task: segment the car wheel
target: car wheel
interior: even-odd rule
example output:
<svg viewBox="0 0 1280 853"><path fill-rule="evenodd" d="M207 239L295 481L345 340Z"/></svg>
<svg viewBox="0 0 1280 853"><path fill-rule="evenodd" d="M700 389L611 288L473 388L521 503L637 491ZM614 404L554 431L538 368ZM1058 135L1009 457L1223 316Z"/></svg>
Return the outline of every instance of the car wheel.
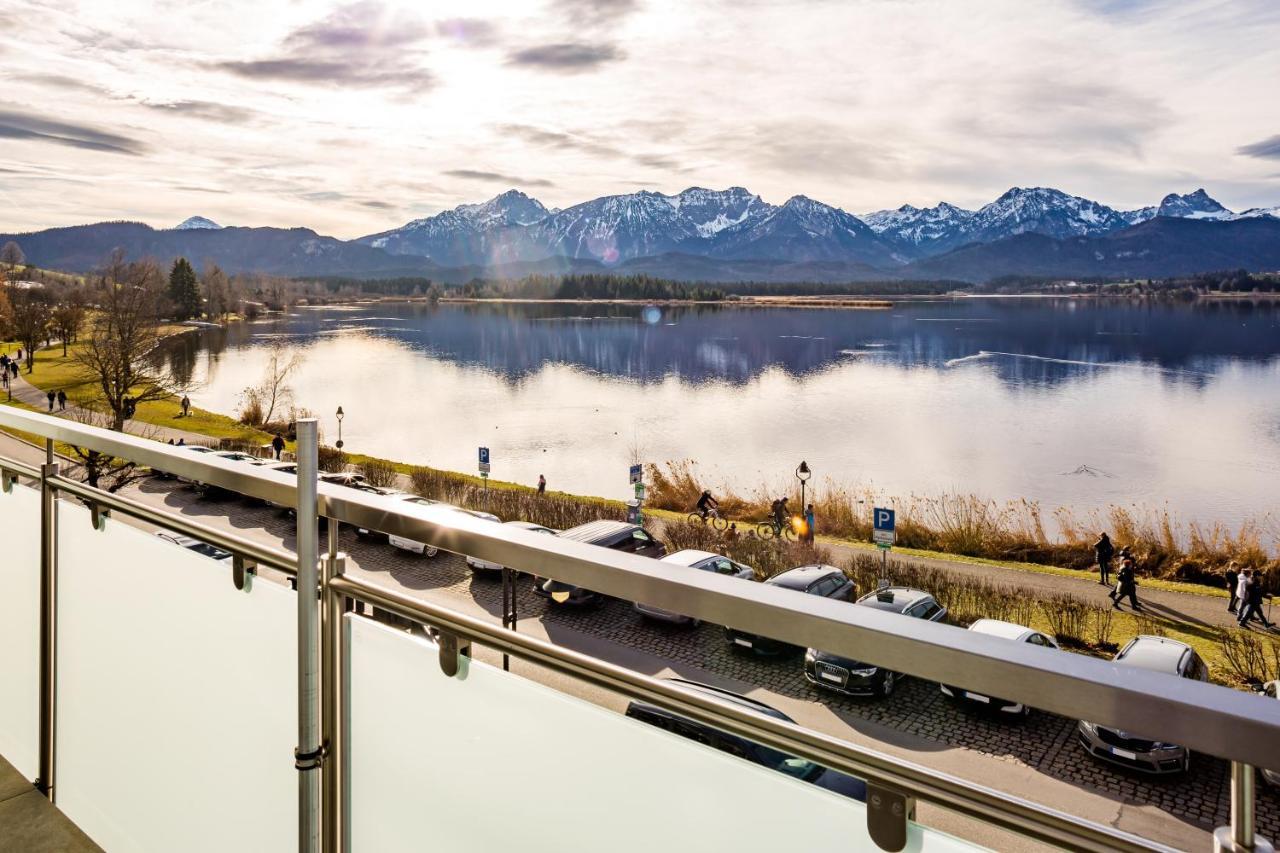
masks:
<svg viewBox="0 0 1280 853"><path fill-rule="evenodd" d="M896 685L896 678L890 673L886 672L882 681L880 691L881 698L887 698L891 696Z"/></svg>

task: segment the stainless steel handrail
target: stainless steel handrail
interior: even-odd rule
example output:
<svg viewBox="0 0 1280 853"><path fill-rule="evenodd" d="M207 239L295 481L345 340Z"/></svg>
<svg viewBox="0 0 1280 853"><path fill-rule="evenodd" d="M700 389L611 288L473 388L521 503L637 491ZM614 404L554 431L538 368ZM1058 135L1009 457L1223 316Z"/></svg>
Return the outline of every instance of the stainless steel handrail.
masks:
<svg viewBox="0 0 1280 853"><path fill-rule="evenodd" d="M1131 731L1150 733L1200 752L1259 766L1280 767L1280 705L1243 692L1117 665L1107 661L1007 641L953 627L907 619L884 612L702 572L689 572L662 562L494 524L445 508L412 504L322 483L318 495L322 514L363 527L379 530L629 600L637 601L804 646L813 647L919 677L1025 703L1042 710ZM0 407L0 423L122 456L153 467L287 505L296 503L293 484L278 475L137 438L28 412Z"/></svg>
<svg viewBox="0 0 1280 853"><path fill-rule="evenodd" d="M461 613L357 578L342 575L328 581L332 592L466 638L593 685L680 712L702 722L839 771L905 791L953 811L1053 845L1084 850L1167 850L1172 849L1111 827L1098 824L874 750L857 747L837 738L761 714L756 714L674 686L669 683Z"/></svg>

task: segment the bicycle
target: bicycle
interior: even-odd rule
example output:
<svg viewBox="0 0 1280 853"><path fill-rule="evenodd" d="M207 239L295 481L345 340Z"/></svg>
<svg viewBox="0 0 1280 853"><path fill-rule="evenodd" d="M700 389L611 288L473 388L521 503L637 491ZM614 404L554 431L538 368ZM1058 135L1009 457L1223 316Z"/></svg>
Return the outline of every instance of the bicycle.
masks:
<svg viewBox="0 0 1280 853"><path fill-rule="evenodd" d="M773 538L784 539L790 542L796 541L798 537L795 527L794 518L788 518L787 523L780 525L773 519L760 522L755 529L756 536L763 540L768 540Z"/></svg>
<svg viewBox="0 0 1280 853"><path fill-rule="evenodd" d="M686 518L691 522L701 522L711 526L716 530L722 532L728 528L729 521L720 514L717 509L708 509L705 516L701 512L697 511L690 512Z"/></svg>

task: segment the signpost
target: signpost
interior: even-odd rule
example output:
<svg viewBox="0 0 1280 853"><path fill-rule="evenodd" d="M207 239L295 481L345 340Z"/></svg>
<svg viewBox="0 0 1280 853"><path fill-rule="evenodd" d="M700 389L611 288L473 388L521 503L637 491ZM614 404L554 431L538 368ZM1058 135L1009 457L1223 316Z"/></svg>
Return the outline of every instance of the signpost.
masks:
<svg viewBox="0 0 1280 853"><path fill-rule="evenodd" d="M881 581L882 585L887 582L887 555L896 540L895 513L893 509L873 507L873 541L882 551L882 571L886 577Z"/></svg>
<svg viewBox="0 0 1280 853"><path fill-rule="evenodd" d="M488 510L487 493L487 479L491 469L490 460L490 450L486 447L482 446L478 448L479 473L484 483L484 499L486 512Z"/></svg>
<svg viewBox="0 0 1280 853"><path fill-rule="evenodd" d="M632 464L629 469L629 481L634 486L635 500L627 502L628 506L628 523L643 524L641 507L645 496L645 486L643 482L643 464Z"/></svg>

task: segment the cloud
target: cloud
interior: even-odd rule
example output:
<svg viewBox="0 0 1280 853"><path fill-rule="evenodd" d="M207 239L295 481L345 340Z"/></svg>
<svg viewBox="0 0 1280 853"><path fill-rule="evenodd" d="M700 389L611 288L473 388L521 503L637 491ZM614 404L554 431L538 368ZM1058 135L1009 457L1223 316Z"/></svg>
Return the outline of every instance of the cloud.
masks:
<svg viewBox="0 0 1280 853"><path fill-rule="evenodd" d="M574 42L565 42L531 47L509 53L508 65L565 73L574 73L593 69L607 63L621 60L626 56L620 49L610 43L592 44Z"/></svg>
<svg viewBox="0 0 1280 853"><path fill-rule="evenodd" d="M443 172L447 176L468 180L495 182L513 186L536 187L548 187L553 186L552 182L542 179L530 179L489 171L465 169L456 169Z"/></svg>
<svg viewBox="0 0 1280 853"><path fill-rule="evenodd" d="M22 82L31 83L71 91L80 91L98 95L106 95L108 90L79 78L55 73L20 73L12 75L10 79Z"/></svg>
<svg viewBox="0 0 1280 853"><path fill-rule="evenodd" d="M229 61L218 63L218 68L246 78L279 80L311 84L346 84L359 87L394 87L425 88L434 84L434 77L429 71L404 64L375 62L369 63L287 58L245 61Z"/></svg>
<svg viewBox="0 0 1280 853"><path fill-rule="evenodd" d="M20 111L0 108L0 138L35 140L60 145L90 150L139 156L147 150L147 146L138 140L83 125L58 122Z"/></svg>
<svg viewBox="0 0 1280 853"><path fill-rule="evenodd" d="M596 26L615 23L627 17L638 10L641 4L635 0L555 0L552 7L576 25Z"/></svg>
<svg viewBox="0 0 1280 853"><path fill-rule="evenodd" d="M397 209L395 205L386 202L374 200L359 201L359 204L364 207L377 210L392 210Z"/></svg>
<svg viewBox="0 0 1280 853"><path fill-rule="evenodd" d="M1242 146L1236 150L1238 154L1257 158L1270 159L1280 159L1280 133L1267 139L1257 142Z"/></svg>
<svg viewBox="0 0 1280 853"><path fill-rule="evenodd" d="M593 156L627 160L646 167L674 171L685 171L681 164L669 155L649 153L637 153L621 146L602 141L585 133L550 130L530 125L516 124L504 124L497 127L501 135L518 137L531 144L550 149L581 152Z"/></svg>
<svg viewBox="0 0 1280 853"><path fill-rule="evenodd" d="M251 110L236 106L207 101L184 100L166 103L154 102L141 102L142 106L160 112L209 120L226 124L242 124L250 121L258 114Z"/></svg>
<svg viewBox="0 0 1280 853"><path fill-rule="evenodd" d="M338 8L324 18L293 31L285 40L284 44L289 50L303 53L316 50L393 49L416 43L433 34L435 30L413 15L388 9L377 3L366 0Z"/></svg>
<svg viewBox="0 0 1280 853"><path fill-rule="evenodd" d="M481 19L461 18L454 18L436 22L436 32L441 37L469 47L487 47L497 43L499 30L494 22Z"/></svg>

